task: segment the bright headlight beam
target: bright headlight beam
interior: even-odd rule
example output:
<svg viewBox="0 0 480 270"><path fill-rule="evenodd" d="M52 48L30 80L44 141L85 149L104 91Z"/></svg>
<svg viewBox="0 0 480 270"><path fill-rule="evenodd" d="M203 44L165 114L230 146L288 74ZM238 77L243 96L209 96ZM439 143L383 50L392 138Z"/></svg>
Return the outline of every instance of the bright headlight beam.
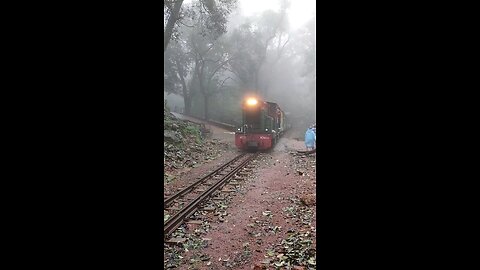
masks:
<svg viewBox="0 0 480 270"><path fill-rule="evenodd" d="M247 105L248 105L252 106L257 104L258 102L256 99L252 98L251 98L247 100Z"/></svg>

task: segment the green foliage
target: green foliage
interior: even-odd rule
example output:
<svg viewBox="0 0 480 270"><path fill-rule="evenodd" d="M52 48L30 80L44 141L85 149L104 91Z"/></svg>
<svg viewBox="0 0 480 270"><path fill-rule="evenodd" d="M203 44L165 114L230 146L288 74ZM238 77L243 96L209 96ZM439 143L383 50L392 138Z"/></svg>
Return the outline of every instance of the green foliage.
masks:
<svg viewBox="0 0 480 270"><path fill-rule="evenodd" d="M197 138L201 137L201 133L198 127L193 125L187 125L183 130L182 128L182 133L186 135L192 135L197 137Z"/></svg>

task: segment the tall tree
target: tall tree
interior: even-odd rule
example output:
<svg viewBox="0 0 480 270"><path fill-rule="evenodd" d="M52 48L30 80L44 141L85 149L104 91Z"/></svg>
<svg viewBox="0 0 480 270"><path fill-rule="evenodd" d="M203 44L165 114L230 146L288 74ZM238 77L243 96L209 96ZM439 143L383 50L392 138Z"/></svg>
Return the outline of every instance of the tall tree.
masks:
<svg viewBox="0 0 480 270"><path fill-rule="evenodd" d="M250 88L260 93L264 94L268 91L269 83L269 77L272 65L281 58L285 47L289 41L288 28L288 20L286 16L287 4L284 4L279 12L275 12L270 10L266 11L259 17L253 18L253 21L248 21L233 31L229 41L233 44L230 52L235 56L235 60L231 64L231 70L236 76L242 87ZM269 59L273 59L272 63L268 64Z"/></svg>
<svg viewBox="0 0 480 270"><path fill-rule="evenodd" d="M164 53L166 50L169 42L172 36L176 22L180 19L180 13L181 7L183 3L183 0L164 0L164 14L165 18L168 18L165 25L165 21L164 24Z"/></svg>
<svg viewBox="0 0 480 270"><path fill-rule="evenodd" d="M236 58L230 62L230 70L236 77L239 87L245 89L255 90L257 86L256 84L257 80L257 68L261 63L261 59L259 56L261 55L262 47L261 41L255 31L255 26L250 22L246 22L236 29L233 32L229 39L230 47L230 53Z"/></svg>
<svg viewBox="0 0 480 270"><path fill-rule="evenodd" d="M225 33L226 31L227 17L236 6L238 0L202 0L194 1L191 5L184 7L184 0L164 0L164 54L171 39L177 39L179 34L178 29L179 25L186 25L185 21L189 19L195 20L198 16L203 16L206 18L202 21L205 27L203 27L204 34L210 34L217 37Z"/></svg>
<svg viewBox="0 0 480 270"><path fill-rule="evenodd" d="M205 37L193 33L190 37L189 45L193 54L195 64L194 65L194 73L193 78L200 94L202 95L204 103L204 118L208 120L209 118L209 102L212 97L220 92L227 81L230 77L222 76L222 72L225 71L231 59L228 53L225 49L223 41L219 39L213 41Z"/></svg>
<svg viewBox="0 0 480 270"><path fill-rule="evenodd" d="M185 113L189 115L191 114L192 100L195 93L189 82L191 75L193 63L193 59L192 54L188 52L184 42L178 42L169 47L165 53L164 68L164 87L165 91L178 94L182 96L184 100Z"/></svg>

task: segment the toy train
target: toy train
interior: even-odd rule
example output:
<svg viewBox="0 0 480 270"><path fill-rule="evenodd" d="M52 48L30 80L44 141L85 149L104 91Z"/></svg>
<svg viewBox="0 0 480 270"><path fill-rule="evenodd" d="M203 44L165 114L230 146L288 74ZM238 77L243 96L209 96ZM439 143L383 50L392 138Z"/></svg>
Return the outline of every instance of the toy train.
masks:
<svg viewBox="0 0 480 270"><path fill-rule="evenodd" d="M255 98L247 98L242 103L242 126L238 128L235 133L235 144L238 149L245 150L268 150L272 149L286 130L290 127L285 114L276 103L268 102Z"/></svg>

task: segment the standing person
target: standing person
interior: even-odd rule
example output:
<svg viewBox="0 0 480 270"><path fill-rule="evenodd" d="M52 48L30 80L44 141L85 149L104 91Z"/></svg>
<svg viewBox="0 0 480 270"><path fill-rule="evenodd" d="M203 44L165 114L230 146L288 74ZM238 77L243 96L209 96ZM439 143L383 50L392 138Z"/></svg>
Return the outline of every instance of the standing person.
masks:
<svg viewBox="0 0 480 270"><path fill-rule="evenodd" d="M314 149L315 141L315 133L313 130L312 126L310 126L307 130L305 134L305 143L307 151L312 150Z"/></svg>
<svg viewBox="0 0 480 270"><path fill-rule="evenodd" d="M316 146L316 124L313 124L313 128L314 136L315 148Z"/></svg>

